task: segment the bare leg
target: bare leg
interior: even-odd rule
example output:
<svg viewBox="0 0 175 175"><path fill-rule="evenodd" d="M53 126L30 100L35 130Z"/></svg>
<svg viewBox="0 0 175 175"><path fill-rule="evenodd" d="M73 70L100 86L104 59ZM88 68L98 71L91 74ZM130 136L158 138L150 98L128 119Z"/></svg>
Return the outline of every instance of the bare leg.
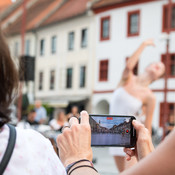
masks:
<svg viewBox="0 0 175 175"><path fill-rule="evenodd" d="M125 167L125 157L121 156L114 156L114 159L117 167L120 172L124 171Z"/></svg>

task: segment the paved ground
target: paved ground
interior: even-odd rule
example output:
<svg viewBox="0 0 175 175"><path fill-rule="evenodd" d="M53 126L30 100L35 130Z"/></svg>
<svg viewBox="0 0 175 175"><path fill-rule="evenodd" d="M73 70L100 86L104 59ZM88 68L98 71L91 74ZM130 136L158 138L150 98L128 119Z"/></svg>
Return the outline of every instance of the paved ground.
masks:
<svg viewBox="0 0 175 175"><path fill-rule="evenodd" d="M118 171L116 167L115 168L115 163L113 159L114 158L109 155L109 153L108 148L99 148L95 147L97 148L93 148L93 154L94 160L95 158L97 162L94 165L97 170L98 170L101 175L117 175L118 173Z"/></svg>

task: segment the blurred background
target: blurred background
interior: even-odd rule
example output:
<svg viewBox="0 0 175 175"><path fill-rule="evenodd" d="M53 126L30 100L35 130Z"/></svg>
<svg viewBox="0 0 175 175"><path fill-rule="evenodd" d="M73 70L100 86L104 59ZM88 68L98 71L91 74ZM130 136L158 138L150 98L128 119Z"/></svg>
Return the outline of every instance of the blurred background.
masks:
<svg viewBox="0 0 175 175"><path fill-rule="evenodd" d="M171 123L175 123L175 0L0 0L0 24L3 31L5 33L12 57L19 68L20 78L20 85L19 96L12 106L12 120L14 124L25 119L34 107L35 100L40 101L47 112L47 117L44 123L46 124L57 116L58 111L63 110L68 119L75 105L78 109L77 113L84 109L90 113L99 114L109 114L109 106L113 91L115 90L120 79L128 57L136 50L143 41L150 38L154 40L156 47L145 49L134 71L135 74L142 73L146 66L153 62L161 61L165 64L166 70L165 76L150 86L156 97L156 106L153 119L153 140L156 145L161 141L165 134L166 130L166 123L171 120ZM102 174L116 174L117 171L114 164L113 159L108 153L108 148L94 148L94 162Z"/></svg>

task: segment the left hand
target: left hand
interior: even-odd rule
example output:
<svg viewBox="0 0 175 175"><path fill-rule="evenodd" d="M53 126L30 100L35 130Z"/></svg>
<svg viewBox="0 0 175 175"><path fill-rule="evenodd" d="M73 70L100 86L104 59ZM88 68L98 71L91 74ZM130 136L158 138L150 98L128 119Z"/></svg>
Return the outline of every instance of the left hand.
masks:
<svg viewBox="0 0 175 175"><path fill-rule="evenodd" d="M134 119L132 123L135 129L136 129L137 139L136 146L134 150L129 148L124 148L124 152L126 153L126 160L130 161L133 156L135 156L136 157L138 161L145 157L151 152L154 150L154 146L153 146L150 134L147 128L145 128L145 126L139 122L135 120Z"/></svg>
<svg viewBox="0 0 175 175"><path fill-rule="evenodd" d="M89 122L89 116L87 112L86 111L82 111L81 114L81 123L79 124L78 120L74 117L71 118L69 122L70 122L70 128L66 127L63 131L63 133L58 136L57 139L57 143L59 150L59 155L62 162L65 167L70 164L81 159L86 159L90 161L92 161L92 157L91 140L91 130Z"/></svg>

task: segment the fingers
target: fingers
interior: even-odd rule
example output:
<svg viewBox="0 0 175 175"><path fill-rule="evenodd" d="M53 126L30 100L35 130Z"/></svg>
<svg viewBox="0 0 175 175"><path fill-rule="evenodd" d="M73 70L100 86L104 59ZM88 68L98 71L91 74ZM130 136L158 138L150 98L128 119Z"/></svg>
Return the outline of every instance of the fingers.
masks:
<svg viewBox="0 0 175 175"><path fill-rule="evenodd" d="M135 156L135 150L131 150L130 148L124 148L124 152L126 153L126 159L127 161L131 160L132 157Z"/></svg>
<svg viewBox="0 0 175 175"><path fill-rule="evenodd" d="M63 134L64 130L69 129L69 126L64 126L61 131Z"/></svg>
<svg viewBox="0 0 175 175"><path fill-rule="evenodd" d="M89 116L87 112L86 111L82 111L81 114L81 124L89 124Z"/></svg>
<svg viewBox="0 0 175 175"><path fill-rule="evenodd" d="M132 123L134 127L137 131L143 128L145 128L143 124L142 124L136 120L133 120Z"/></svg>
<svg viewBox="0 0 175 175"><path fill-rule="evenodd" d="M70 127L75 124L78 124L79 123L77 118L75 117L71 117L69 121L70 125Z"/></svg>

